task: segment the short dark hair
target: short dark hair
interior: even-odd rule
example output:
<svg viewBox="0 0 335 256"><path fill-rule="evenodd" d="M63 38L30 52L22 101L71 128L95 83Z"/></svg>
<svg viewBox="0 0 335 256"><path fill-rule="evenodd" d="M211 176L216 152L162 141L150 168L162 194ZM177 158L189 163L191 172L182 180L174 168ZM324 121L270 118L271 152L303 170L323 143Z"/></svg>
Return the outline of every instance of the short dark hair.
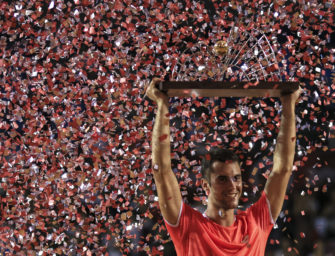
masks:
<svg viewBox="0 0 335 256"><path fill-rule="evenodd" d="M212 165L215 161L226 162L235 162L240 163L239 158L234 152L228 149L222 148L217 148L217 147L212 149L203 157L202 162L201 170L202 176L205 179L211 184L210 180L210 176L212 171Z"/></svg>

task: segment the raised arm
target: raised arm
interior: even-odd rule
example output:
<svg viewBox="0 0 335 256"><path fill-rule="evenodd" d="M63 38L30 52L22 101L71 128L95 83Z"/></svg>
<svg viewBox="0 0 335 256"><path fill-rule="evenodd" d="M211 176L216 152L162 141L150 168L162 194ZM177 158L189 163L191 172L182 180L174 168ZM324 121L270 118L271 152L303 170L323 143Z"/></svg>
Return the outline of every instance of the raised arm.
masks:
<svg viewBox="0 0 335 256"><path fill-rule="evenodd" d="M292 172L295 153L296 137L296 125L295 106L296 102L299 97L301 91L300 89L295 92L281 97L282 108L281 121L277 142L274 154L273 169L265 185L265 191L271 207L271 213L274 220L276 220L279 215L282 208L287 187Z"/></svg>
<svg viewBox="0 0 335 256"><path fill-rule="evenodd" d="M157 81L158 83L158 79L154 79L150 84L146 92L148 97L157 103L157 111L152 136L152 158L153 174L157 190L160 208L163 218L173 225L177 223L181 205L181 201L182 199L178 182L171 168L170 141L170 132L168 104L168 97L154 86Z"/></svg>

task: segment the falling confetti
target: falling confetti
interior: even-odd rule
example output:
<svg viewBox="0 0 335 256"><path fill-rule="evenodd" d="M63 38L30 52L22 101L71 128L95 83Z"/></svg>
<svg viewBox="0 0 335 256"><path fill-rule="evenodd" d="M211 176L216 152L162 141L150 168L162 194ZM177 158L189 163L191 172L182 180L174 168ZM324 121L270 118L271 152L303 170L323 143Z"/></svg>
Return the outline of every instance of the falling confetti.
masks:
<svg viewBox="0 0 335 256"><path fill-rule="evenodd" d="M270 39L277 42L274 47L284 80L299 81L304 91L297 108L297 138L297 158L291 192L303 181L306 175L298 171L309 162L311 154L318 150L335 152L328 142L334 134L335 93L334 76L335 49L334 42L334 5L330 2L308 2L234 1L229 3L214 1L90 1L2 1L0 11L0 156L1 160L0 181L0 249L10 254L22 254L106 255L115 249L125 255L144 251L147 255L161 255L170 242L160 214L152 175L150 142L155 106L143 96L145 85L155 76L171 80L176 74L184 74L184 78L198 77L213 78L215 73L207 73L202 61L212 55L207 48L227 37L231 28L236 25L248 31L252 28L262 29ZM182 187L185 200L192 204L201 200L203 191L195 189L195 184L199 184L199 153L204 154L213 146L229 146L244 156L242 169L250 184L245 189L247 195L255 195L263 185L272 164L271 155L274 151L280 113L280 103L275 99L219 99L194 98L170 100L173 168ZM326 185L320 182L324 179L316 175L305 184L311 184L306 193L314 194L317 186L322 193L327 193L327 184L333 183L334 177L327 177ZM192 59L189 50L201 41L205 46L196 59ZM302 232L292 239L308 238L308 233ZM326 166L326 162L319 160L315 168ZM290 217L288 212L281 217L289 224ZM296 245L286 250L299 252ZM185 66L194 70L190 73L184 72Z"/></svg>

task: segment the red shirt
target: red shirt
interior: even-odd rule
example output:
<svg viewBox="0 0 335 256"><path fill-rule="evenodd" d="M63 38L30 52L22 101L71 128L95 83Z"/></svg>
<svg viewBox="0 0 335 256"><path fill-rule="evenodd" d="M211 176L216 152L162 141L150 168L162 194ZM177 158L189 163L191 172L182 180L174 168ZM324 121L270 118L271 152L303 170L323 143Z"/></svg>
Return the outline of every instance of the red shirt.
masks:
<svg viewBox="0 0 335 256"><path fill-rule="evenodd" d="M180 216L176 225L171 225L166 222L166 226L175 246L178 256L259 256L264 255L268 237L273 227L274 222L271 216L269 204L264 190L259 200L245 211L239 211L236 216L236 219L232 226L226 227L220 225L216 223L196 210L187 205L182 203Z"/></svg>

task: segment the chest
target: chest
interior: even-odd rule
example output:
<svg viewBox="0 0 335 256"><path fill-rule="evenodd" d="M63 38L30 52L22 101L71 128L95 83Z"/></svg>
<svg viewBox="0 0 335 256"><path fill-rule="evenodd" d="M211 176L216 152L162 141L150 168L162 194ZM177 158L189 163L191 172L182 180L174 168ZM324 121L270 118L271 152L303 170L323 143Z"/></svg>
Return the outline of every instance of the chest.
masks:
<svg viewBox="0 0 335 256"><path fill-rule="evenodd" d="M204 218L197 223L197 225L190 225L192 226L190 234L190 237L195 236L201 236L204 240L216 243L218 242L221 243L233 245L234 244L238 246L243 246L250 243L251 240L257 239L259 232L259 228L252 222L245 218L238 218L233 225L229 227L225 227L221 226L206 218Z"/></svg>

